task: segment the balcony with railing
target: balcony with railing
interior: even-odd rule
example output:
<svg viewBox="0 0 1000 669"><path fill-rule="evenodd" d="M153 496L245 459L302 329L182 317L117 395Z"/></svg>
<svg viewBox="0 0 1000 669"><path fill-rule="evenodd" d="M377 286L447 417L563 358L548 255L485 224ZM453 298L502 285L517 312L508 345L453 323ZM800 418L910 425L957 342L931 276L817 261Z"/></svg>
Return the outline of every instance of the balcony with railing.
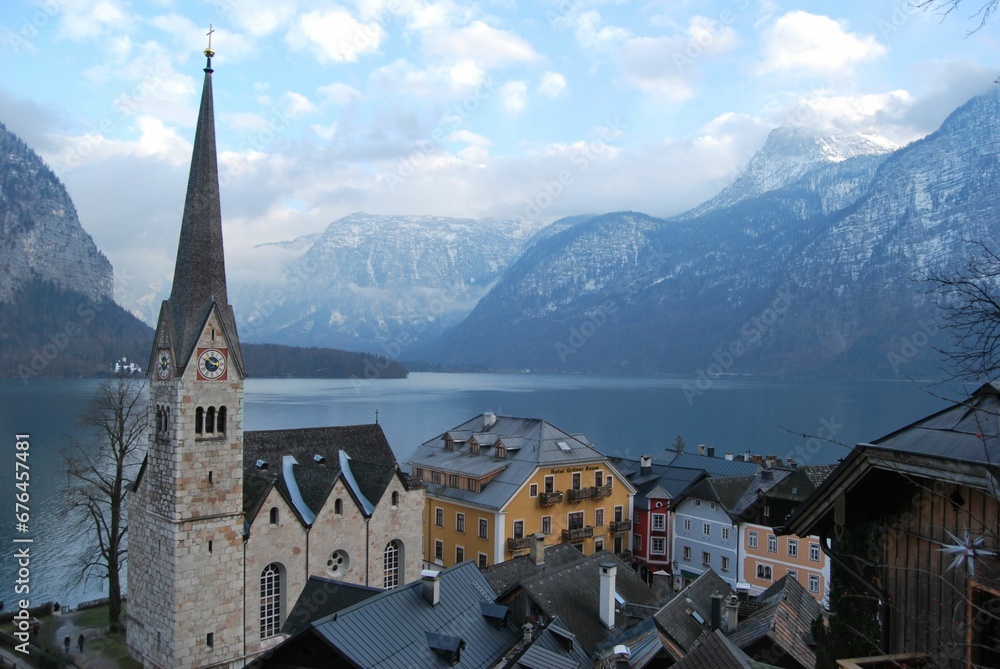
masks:
<svg viewBox="0 0 1000 669"><path fill-rule="evenodd" d="M562 503L563 499L563 491L554 491L552 492L542 492L539 496L540 504L543 506L549 506Z"/></svg>
<svg viewBox="0 0 1000 669"><path fill-rule="evenodd" d="M632 526L631 520L627 520L613 521L610 524L610 531L613 533L618 533L627 532L631 530Z"/></svg>
<svg viewBox="0 0 1000 669"><path fill-rule="evenodd" d="M521 550L530 548L530 537L512 537L507 539L507 544L508 550L513 551Z"/></svg>
<svg viewBox="0 0 1000 669"><path fill-rule="evenodd" d="M591 489L591 496L595 499L599 499L611 496L612 492L612 485L606 485L604 486L596 486Z"/></svg>
<svg viewBox="0 0 1000 669"><path fill-rule="evenodd" d="M591 488L581 488L579 489L571 489L567 490L567 496L570 502L574 502L586 500L591 498Z"/></svg>
<svg viewBox="0 0 1000 669"><path fill-rule="evenodd" d="M591 525L586 527L571 529L562 529L562 539L565 541L580 541L584 539L593 537L594 533L594 529Z"/></svg>
<svg viewBox="0 0 1000 669"><path fill-rule="evenodd" d="M632 559L632 550L625 550L615 554L621 559L621 560L627 562Z"/></svg>

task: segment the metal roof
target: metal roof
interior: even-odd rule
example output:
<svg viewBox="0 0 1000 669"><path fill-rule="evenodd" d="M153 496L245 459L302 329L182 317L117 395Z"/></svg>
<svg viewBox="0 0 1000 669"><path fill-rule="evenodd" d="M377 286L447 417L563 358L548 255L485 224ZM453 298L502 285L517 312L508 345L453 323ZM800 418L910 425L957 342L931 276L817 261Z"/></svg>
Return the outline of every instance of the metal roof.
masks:
<svg viewBox="0 0 1000 669"><path fill-rule="evenodd" d="M315 621L347 608L382 593L381 589L315 576L310 576L298 599L281 628L282 632L293 636L306 629Z"/></svg>
<svg viewBox="0 0 1000 669"><path fill-rule="evenodd" d="M572 435L541 419L523 418L497 415L489 427L481 414L420 445L408 461L408 466L479 477L484 477L499 472L479 493L444 485L427 484L427 494L461 501L487 509L496 510L502 509L538 468L600 462L617 471L606 456L601 453L582 435ZM502 444L520 442L520 448L508 449L506 459L495 459L493 449L485 449L473 456L467 444L456 443L454 450L445 450L444 436L462 433L478 436L482 434L495 435ZM565 444L565 448L559 446L560 441Z"/></svg>
<svg viewBox="0 0 1000 669"><path fill-rule="evenodd" d="M500 626L484 615L479 602L494 603L496 595L472 561L466 561L439 573L440 603L434 607L423 596L423 581L417 581L382 593L313 624L313 631L342 656L355 665L373 669L449 666L448 662L428 644L428 634L460 639L464 644L461 654L460 667L490 667L519 640L521 635L509 625Z"/></svg>

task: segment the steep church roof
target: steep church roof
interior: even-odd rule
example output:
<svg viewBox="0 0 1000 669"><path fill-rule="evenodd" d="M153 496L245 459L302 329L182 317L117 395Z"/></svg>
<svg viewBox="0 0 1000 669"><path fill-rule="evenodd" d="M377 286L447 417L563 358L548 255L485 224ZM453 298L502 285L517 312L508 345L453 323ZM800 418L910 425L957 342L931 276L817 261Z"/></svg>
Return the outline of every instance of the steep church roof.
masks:
<svg viewBox="0 0 1000 669"><path fill-rule="evenodd" d="M200 334L213 307L218 307L231 355L239 372L244 373L233 309L228 302L223 243L213 104L211 54L209 50L194 144L171 293L167 303L172 342L179 373L190 360Z"/></svg>

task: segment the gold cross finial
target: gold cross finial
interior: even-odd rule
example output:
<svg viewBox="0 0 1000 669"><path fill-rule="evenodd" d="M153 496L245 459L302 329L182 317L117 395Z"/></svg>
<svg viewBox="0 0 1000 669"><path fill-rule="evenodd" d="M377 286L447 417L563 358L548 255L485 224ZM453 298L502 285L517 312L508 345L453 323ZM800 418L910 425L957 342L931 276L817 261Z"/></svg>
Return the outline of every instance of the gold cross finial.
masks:
<svg viewBox="0 0 1000 669"><path fill-rule="evenodd" d="M208 48L203 52L209 59L216 54L212 49L211 46L212 35L215 31L210 23L210 29L207 34L208 38Z"/></svg>

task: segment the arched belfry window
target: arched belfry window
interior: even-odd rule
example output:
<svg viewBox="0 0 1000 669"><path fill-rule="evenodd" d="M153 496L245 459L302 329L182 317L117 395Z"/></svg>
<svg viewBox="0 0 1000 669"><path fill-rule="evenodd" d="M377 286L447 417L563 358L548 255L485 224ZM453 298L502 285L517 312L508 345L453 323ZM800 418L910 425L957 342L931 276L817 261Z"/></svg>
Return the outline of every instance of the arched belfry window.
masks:
<svg viewBox="0 0 1000 669"><path fill-rule="evenodd" d="M336 498L334 505L334 511L336 515L343 515L343 500L340 498Z"/></svg>
<svg viewBox="0 0 1000 669"><path fill-rule="evenodd" d="M227 408L224 406L219 407L217 414L217 432L223 436L226 432Z"/></svg>
<svg viewBox="0 0 1000 669"><path fill-rule="evenodd" d="M393 491L391 497L391 505L394 506L398 506L399 502L399 492L397 491Z"/></svg>
<svg viewBox="0 0 1000 669"><path fill-rule="evenodd" d="M270 509L269 520L270 524L277 525L279 521L279 510L277 507L273 507Z"/></svg>
<svg viewBox="0 0 1000 669"><path fill-rule="evenodd" d="M281 573L280 564L272 563L267 565L261 573L260 580L260 638L265 639L277 635L280 630L281 618Z"/></svg>
<svg viewBox="0 0 1000 669"><path fill-rule="evenodd" d="M384 550L384 589L391 589L396 588L399 584L399 571L401 559L402 549L401 543L397 540L392 540L386 546Z"/></svg>
<svg viewBox="0 0 1000 669"><path fill-rule="evenodd" d="M205 431L209 433L214 433L215 429L216 422L216 411L215 407L209 407L207 410L205 420Z"/></svg>
<svg viewBox="0 0 1000 669"><path fill-rule="evenodd" d="M204 410L202 407L198 407L195 412L195 430L196 434L202 434L204 430Z"/></svg>

